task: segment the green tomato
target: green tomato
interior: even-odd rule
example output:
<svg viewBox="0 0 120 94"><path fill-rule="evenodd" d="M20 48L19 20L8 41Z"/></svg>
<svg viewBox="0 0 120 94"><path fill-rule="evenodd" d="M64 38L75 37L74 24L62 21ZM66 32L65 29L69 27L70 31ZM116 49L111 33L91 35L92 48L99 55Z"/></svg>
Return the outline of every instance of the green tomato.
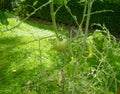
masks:
<svg viewBox="0 0 120 94"><path fill-rule="evenodd" d="M54 44L54 49L58 51L64 51L66 49L67 45L67 40L65 39L61 40L56 40Z"/></svg>

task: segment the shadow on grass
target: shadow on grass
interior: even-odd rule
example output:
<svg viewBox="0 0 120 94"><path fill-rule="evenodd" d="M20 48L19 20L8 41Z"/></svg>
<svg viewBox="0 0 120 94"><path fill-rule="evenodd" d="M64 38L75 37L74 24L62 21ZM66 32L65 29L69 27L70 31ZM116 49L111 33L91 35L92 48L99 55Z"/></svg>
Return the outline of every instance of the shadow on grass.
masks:
<svg viewBox="0 0 120 94"><path fill-rule="evenodd" d="M8 36L9 37L4 37L0 38L0 46L1 44L6 45L14 45L21 41L21 37L15 36L16 37L12 37Z"/></svg>
<svg viewBox="0 0 120 94"><path fill-rule="evenodd" d="M44 88L41 86L39 87L38 84L39 81L40 83L40 85L44 82L40 82L43 81L44 80L44 76L45 75L47 79L47 77L46 75L49 75L46 71L41 70L40 66L37 66L40 64L38 64L40 59L38 49L38 43L33 43L29 45L29 44L22 46L18 44L23 43L23 41L22 37L18 36L11 35L5 36L7 35L0 37L0 90L1 88L0 92L3 94L28 94L27 91L24 93L22 92L28 89L29 90L28 86L29 87L31 84L31 87L30 88ZM40 29L48 30L52 31L53 30L52 27L45 25L34 24L34 23L29 21L27 24L32 25L30 26L36 27ZM47 49L46 44L48 47L48 45L45 40L45 42L42 42L42 46L46 47L44 48L45 50ZM47 61L48 53L46 54L43 54L43 58L45 55L46 57L45 61ZM28 84L27 86L27 81L28 83L30 79L30 82L31 81L29 86ZM41 71L44 72L44 74L43 76L41 73ZM29 36L28 36L26 41L28 41ZM25 37L26 40L26 36L22 36ZM41 90L37 90L35 91L39 91ZM47 73L45 74L45 71ZM30 38L32 39L31 36ZM46 53L46 51L44 52ZM49 50L49 47L48 48Z"/></svg>
<svg viewBox="0 0 120 94"><path fill-rule="evenodd" d="M21 37L16 37L18 36L12 37L11 37L7 36L9 37L4 37L0 38L0 82L3 83L4 83L4 80L8 80L9 81L8 79L10 78L7 77L9 73L8 73L11 68L11 65L13 65L13 63L17 63L19 66L20 62L21 61L22 61L26 58L27 58L28 51L27 50L27 49L14 46L17 45L15 44L21 43L22 39L21 41Z"/></svg>
<svg viewBox="0 0 120 94"><path fill-rule="evenodd" d="M34 27L38 27L36 28L47 30L54 31L54 29L51 22L48 22L42 21L36 18L30 18L30 19L24 22L25 23L26 23Z"/></svg>

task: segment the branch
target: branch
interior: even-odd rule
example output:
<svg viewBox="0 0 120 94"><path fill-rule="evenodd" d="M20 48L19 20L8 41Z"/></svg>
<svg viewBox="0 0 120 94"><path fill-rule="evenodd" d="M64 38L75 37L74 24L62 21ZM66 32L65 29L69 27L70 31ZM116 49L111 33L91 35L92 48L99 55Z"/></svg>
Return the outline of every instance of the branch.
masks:
<svg viewBox="0 0 120 94"><path fill-rule="evenodd" d="M56 10L54 13L56 16L56 14L60 9L63 5L60 5Z"/></svg>
<svg viewBox="0 0 120 94"><path fill-rule="evenodd" d="M37 11L41 9L47 5L51 3L51 1L49 0L49 1L37 8L25 18L20 22L16 25L8 29L1 31L2 32L12 31L10 30L14 29L20 25L22 23L27 20L30 16L34 15Z"/></svg>
<svg viewBox="0 0 120 94"><path fill-rule="evenodd" d="M78 27L79 25L79 24L77 20L76 16L73 15L69 7L65 4L66 5L64 5L66 9L70 14L77 25Z"/></svg>
<svg viewBox="0 0 120 94"><path fill-rule="evenodd" d="M9 46L4 49L0 49L0 52L4 51L4 50L16 47L21 45L25 45L31 43L42 40L43 39L52 38L50 37L55 37L57 35L51 35L49 36L44 37L37 39L35 39L30 41L24 42L10 46Z"/></svg>
<svg viewBox="0 0 120 94"><path fill-rule="evenodd" d="M96 11L89 14L91 15L92 15L105 12L115 12L112 10L102 10L100 11ZM87 16L88 14L84 15Z"/></svg>

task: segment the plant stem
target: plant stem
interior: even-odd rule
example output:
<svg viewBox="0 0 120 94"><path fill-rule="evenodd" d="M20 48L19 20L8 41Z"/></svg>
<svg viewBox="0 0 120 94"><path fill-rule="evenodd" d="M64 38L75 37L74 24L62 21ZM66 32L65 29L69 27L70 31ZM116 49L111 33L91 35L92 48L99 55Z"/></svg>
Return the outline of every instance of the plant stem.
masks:
<svg viewBox="0 0 120 94"><path fill-rule="evenodd" d="M79 24L77 20L76 16L73 15L69 7L65 4L66 5L64 5L66 9L70 14L73 19L77 25L78 27L79 25Z"/></svg>
<svg viewBox="0 0 120 94"><path fill-rule="evenodd" d="M91 11L93 2L90 0L88 0L87 3L88 8L87 15L86 25L85 30L85 41L88 36L88 32L90 19Z"/></svg>
<svg viewBox="0 0 120 94"><path fill-rule="evenodd" d="M81 51L81 55L79 56L82 56L85 51L87 46L86 42L88 35L88 31L89 27L90 17L92 6L92 5L94 1L89 0L85 0L85 6L86 10L85 8L84 13L87 11L87 18L86 22L85 33L84 41L83 44L84 42L83 46L84 46L82 50ZM80 27L82 25L81 23ZM78 28L81 29L81 27ZM82 15L85 16L84 14ZM84 20L84 17L83 18Z"/></svg>
<svg viewBox="0 0 120 94"><path fill-rule="evenodd" d="M87 1L85 0L84 8L83 13L82 19L80 25L79 26L79 30L78 28L79 32L82 31L82 26L86 15L87 7Z"/></svg>
<svg viewBox="0 0 120 94"><path fill-rule="evenodd" d="M54 4L53 0L51 0L50 7L51 18L52 18L53 27L55 31L56 37L58 38L57 28L56 21L56 16L55 18L56 13L54 13Z"/></svg>
<svg viewBox="0 0 120 94"><path fill-rule="evenodd" d="M1 32L7 32L12 30L19 26L25 21L33 15L38 11L52 2L49 1L47 2L34 10L34 11L30 13L27 17L22 20L16 25L10 28L4 29L6 30L0 31Z"/></svg>
<svg viewBox="0 0 120 94"><path fill-rule="evenodd" d="M42 60L42 53L41 46L41 42L40 37L38 43L39 41L39 53L40 57L39 60L41 67L41 71L42 69L42 63L43 65Z"/></svg>

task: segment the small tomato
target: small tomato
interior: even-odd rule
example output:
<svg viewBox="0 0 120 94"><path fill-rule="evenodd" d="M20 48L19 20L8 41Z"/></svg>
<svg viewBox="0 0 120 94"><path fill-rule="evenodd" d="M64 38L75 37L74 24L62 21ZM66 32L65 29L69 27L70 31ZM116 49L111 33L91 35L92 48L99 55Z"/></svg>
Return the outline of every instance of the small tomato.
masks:
<svg viewBox="0 0 120 94"><path fill-rule="evenodd" d="M61 40L56 40L54 44L54 49L58 51L64 51L66 49L67 45L67 40L65 39Z"/></svg>

